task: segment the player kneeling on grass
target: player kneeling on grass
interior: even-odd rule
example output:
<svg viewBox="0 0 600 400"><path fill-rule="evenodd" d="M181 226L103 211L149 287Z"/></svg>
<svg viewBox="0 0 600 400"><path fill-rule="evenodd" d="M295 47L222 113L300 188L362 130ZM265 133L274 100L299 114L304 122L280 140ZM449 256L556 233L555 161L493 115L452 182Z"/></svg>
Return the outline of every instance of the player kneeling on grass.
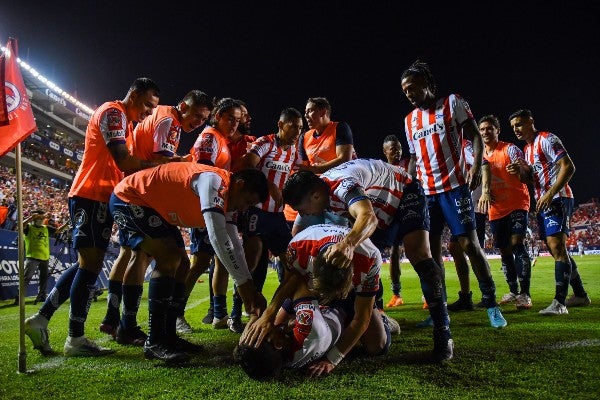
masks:
<svg viewBox="0 0 600 400"><path fill-rule="evenodd" d="M183 162L167 164L138 172L127 177L116 186L109 204L111 213L132 250L131 262L136 262L136 254L141 251L155 258L156 265L150 279L148 292L149 310L149 334L143 348L145 358L155 358L174 363L188 361L188 352L198 350L198 347L178 337L176 331L176 320L184 303L185 291L185 279L189 270L189 261L179 227L206 227L210 241L216 253L234 280L248 312L257 315L266 307L266 300L255 289L247 266L235 223L236 211L243 212L250 206L265 200L268 194L267 180L262 172L255 170L243 170L233 174L222 169L201 164Z"/></svg>
<svg viewBox="0 0 600 400"><path fill-rule="evenodd" d="M336 344L346 326L347 316L341 301L331 301L335 298L345 299L352 288L352 269L348 268L340 269L327 264L321 255L315 259L312 289L309 288L305 280L292 271L296 283L292 297L284 301L275 318L275 327L258 348L246 345L239 345L234 350L234 358L251 378L261 380L276 378L284 368L301 369L319 360Z"/></svg>
<svg viewBox="0 0 600 400"><path fill-rule="evenodd" d="M375 307L375 297L379 288L379 275L382 262L379 250L367 239L356 246L351 264L345 267L352 270L352 290L346 299L338 301L348 316L349 321L348 325L337 341L332 342L324 356L308 366L309 375L316 377L330 373L344 357L360 340L368 354L373 355L385 354L390 347L390 330L388 318ZM350 232L349 228L332 225L313 225L298 233L289 244L286 259L292 271L286 272L284 280L277 290L269 306L261 317L249 323L240 340L241 345L259 348L265 339L269 338L277 323L276 314L286 298L292 298L299 285L304 284L330 298L341 298L342 292L331 289L332 285L321 285L322 279L317 279L320 269L334 269L338 267L329 262L320 261L331 246L343 239ZM343 289L343 280L332 286Z"/></svg>

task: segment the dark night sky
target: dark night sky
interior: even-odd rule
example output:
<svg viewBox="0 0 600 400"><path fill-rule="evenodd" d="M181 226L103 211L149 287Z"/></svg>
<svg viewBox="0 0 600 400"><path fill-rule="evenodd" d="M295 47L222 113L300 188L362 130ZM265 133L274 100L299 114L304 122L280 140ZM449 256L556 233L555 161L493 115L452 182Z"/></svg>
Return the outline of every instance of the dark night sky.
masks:
<svg viewBox="0 0 600 400"><path fill-rule="evenodd" d="M417 57L428 62L437 81L439 94L458 93L469 102L476 118L492 113L500 117L503 130L500 140L515 141L506 117L518 108L531 108L539 130L550 130L562 138L578 170L571 182L578 203L600 195L598 149L600 94L600 29L598 25L600 6L593 2L566 2L550 8L547 2L479 2L468 5L451 2L363 2L353 7L339 1L284 1L276 2L242 1L187 2L185 7L169 4L157 9L140 2L138 7L109 2L46 2L10 1L0 0L0 40L4 45L9 35L18 38L20 57L64 89L91 106L123 97L135 77L149 76L161 86L161 104L175 104L189 89L198 88L215 97L229 96L246 100L253 118L253 135L273 133L280 110L291 105L303 111L307 97L326 96L333 105L332 120L349 122L355 136L355 146L360 157L380 157L382 137L393 132L404 142L403 118L412 108L400 90L400 75Z"/></svg>

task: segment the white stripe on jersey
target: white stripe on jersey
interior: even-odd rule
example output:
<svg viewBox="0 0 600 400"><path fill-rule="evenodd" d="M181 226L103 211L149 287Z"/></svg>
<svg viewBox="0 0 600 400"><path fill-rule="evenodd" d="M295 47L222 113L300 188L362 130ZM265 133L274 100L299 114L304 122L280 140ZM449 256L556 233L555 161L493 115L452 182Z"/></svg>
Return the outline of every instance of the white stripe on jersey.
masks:
<svg viewBox="0 0 600 400"><path fill-rule="evenodd" d="M561 141L557 136L549 132L538 132L534 142L525 146L525 158L532 167L534 176L534 190L536 199L539 200L557 180L559 169L557 161L568 154ZM567 183L553 198L562 197L572 198L573 194L571 189Z"/></svg>
<svg viewBox="0 0 600 400"><path fill-rule="evenodd" d="M404 186L412 182L406 171L402 168L380 160L370 159L358 159L344 163L325 172L320 176L329 184L331 199L330 204L332 211L338 214L344 214L348 209L348 195L351 190L360 187L371 201L375 213L378 219L378 227L383 229L391 223L398 209L403 193Z"/></svg>
<svg viewBox="0 0 600 400"><path fill-rule="evenodd" d="M426 195L441 193L451 190L466 183L467 168L462 143L462 127L468 120L473 119L468 103L458 95L452 94L447 97L438 99L434 109L415 109L405 117L405 128L410 154L416 156L416 163L417 177L421 180Z"/></svg>
<svg viewBox="0 0 600 400"><path fill-rule="evenodd" d="M279 140L275 134L261 136L253 142L249 151L257 155L261 159L256 167L264 173L268 181L274 183L281 191L285 183L291 172L300 162L297 144L290 146L286 151L279 145ZM256 206L270 212L283 212L283 205L277 208L273 199L271 195L267 201Z"/></svg>

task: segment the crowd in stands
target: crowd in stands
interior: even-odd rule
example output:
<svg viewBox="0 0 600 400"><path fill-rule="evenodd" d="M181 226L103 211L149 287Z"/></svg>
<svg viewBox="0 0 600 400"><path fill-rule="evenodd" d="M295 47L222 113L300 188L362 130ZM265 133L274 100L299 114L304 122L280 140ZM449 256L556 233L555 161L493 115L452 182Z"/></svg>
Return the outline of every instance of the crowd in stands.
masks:
<svg viewBox="0 0 600 400"><path fill-rule="evenodd" d="M597 247L600 246L600 205L598 199L594 198L586 203L581 204L575 211L571 219L571 223L572 233L567 241L567 247L577 246L577 242L582 241L585 248Z"/></svg>
<svg viewBox="0 0 600 400"><path fill-rule="evenodd" d="M22 193L24 218L28 217L30 213L39 210L43 210L53 218L51 222L57 227L67 221L69 217L67 198L68 197L69 187L58 183L61 181L37 177L24 170L22 180ZM10 230L17 230L17 209L15 201L17 187L15 169L0 166L0 202L2 209L0 216L4 216L4 220L0 220L0 228ZM115 246L118 247L118 238L116 226L113 226L113 241ZM189 234L187 229L181 229L187 247L189 245Z"/></svg>

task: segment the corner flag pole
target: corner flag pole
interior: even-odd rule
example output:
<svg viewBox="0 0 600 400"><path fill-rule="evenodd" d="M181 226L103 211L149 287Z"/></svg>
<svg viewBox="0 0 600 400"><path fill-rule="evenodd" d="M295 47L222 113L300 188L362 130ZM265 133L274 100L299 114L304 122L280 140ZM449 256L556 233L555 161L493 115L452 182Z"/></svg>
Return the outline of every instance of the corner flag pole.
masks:
<svg viewBox="0 0 600 400"><path fill-rule="evenodd" d="M19 305L20 333L18 367L18 372L26 373L26 358L24 324L25 311L24 296L25 291L24 282L24 251L23 228L22 185L21 160L21 149L20 142L24 140L37 129L29 98L18 63L18 57L17 42L15 38L9 38L6 48L2 48L0 56L0 157L16 147L16 165L17 189L18 229L19 279Z"/></svg>
<svg viewBox="0 0 600 400"><path fill-rule="evenodd" d="M22 193L21 149L21 145L19 142L16 147L15 156L17 184L17 200L18 222L18 260L19 282L19 290L18 294L19 302L19 319L20 327L18 361L18 372L23 373L27 372L26 363L25 327L24 325L25 315L25 305L24 296L26 288L24 282L24 257L25 253L23 235L23 216Z"/></svg>

